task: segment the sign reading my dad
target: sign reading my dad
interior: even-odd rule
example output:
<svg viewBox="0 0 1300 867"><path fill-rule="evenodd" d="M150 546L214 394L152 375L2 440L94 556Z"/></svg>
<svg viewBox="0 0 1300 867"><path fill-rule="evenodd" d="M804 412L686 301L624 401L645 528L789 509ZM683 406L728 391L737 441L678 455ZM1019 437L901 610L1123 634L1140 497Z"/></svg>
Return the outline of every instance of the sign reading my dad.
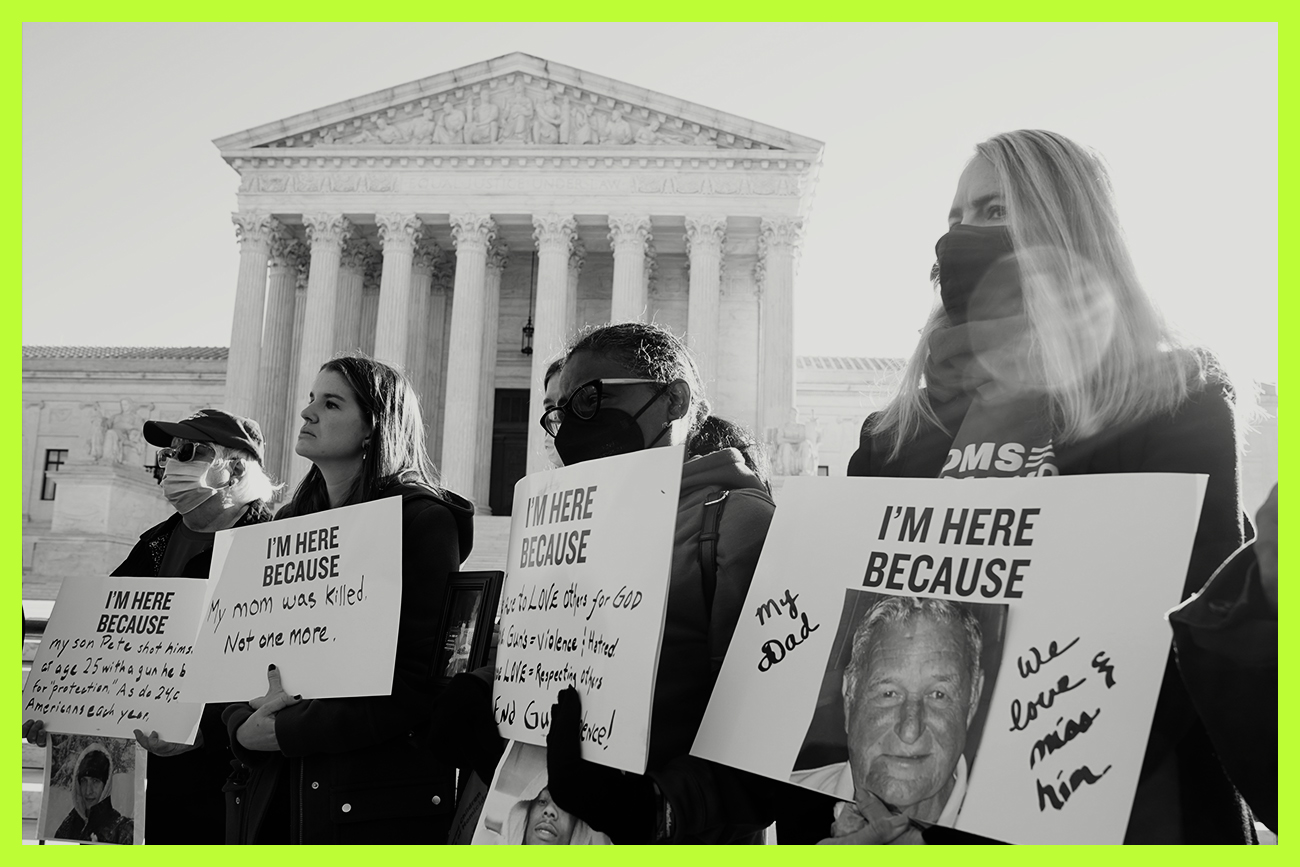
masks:
<svg viewBox="0 0 1300 867"><path fill-rule="evenodd" d="M246 701L265 692L267 666L276 664L286 691L312 698L385 694L391 691L401 599L402 498L389 497L367 503L218 533L209 583L214 587L203 611L195 649L195 668L202 677L204 701Z"/></svg>
<svg viewBox="0 0 1300 867"><path fill-rule="evenodd" d="M1179 601L1204 492L1205 476L1147 474L982 480L793 478L787 482L692 754L858 802L871 792L906 811L928 804L958 829L1013 843L1121 843L1125 832L1169 650L1170 632L1163 614ZM908 650L879 651L890 622L912 624ZM958 637L927 657L926 642ZM955 677L936 659L959 657Z"/></svg>
<svg viewBox="0 0 1300 867"><path fill-rule="evenodd" d="M644 772L647 756L651 702L663 625L684 449L656 448L529 475L516 484L503 599L501 634L496 660L493 706L499 730L507 738L544 746L551 706L559 690L573 684L581 694L583 715L581 730L583 756L595 762L638 773Z"/></svg>
<svg viewBox="0 0 1300 867"><path fill-rule="evenodd" d="M64 581L23 691L23 719L41 719L48 730L62 733L131 738L133 730L158 731L161 738L178 743L192 743L204 705L196 700L197 683L193 668L193 643L206 592L206 582L183 578L106 578Z"/></svg>

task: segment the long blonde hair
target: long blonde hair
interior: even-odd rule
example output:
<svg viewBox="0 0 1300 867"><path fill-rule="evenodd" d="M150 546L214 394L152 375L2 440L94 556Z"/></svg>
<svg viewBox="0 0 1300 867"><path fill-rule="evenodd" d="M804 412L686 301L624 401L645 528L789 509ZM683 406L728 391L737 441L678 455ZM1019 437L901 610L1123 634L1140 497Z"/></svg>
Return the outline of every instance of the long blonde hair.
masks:
<svg viewBox="0 0 1300 867"><path fill-rule="evenodd" d="M1206 378L1208 357L1184 345L1139 284L1114 204L1110 178L1101 156L1056 133L1039 130L1020 130L999 134L976 146L976 157L990 161L1007 205L1009 231L1020 272L1028 331L1028 361L1051 401L1055 438L1061 443L1083 439L1110 427L1131 424L1178 407ZM871 431L892 439L891 460L927 423L942 426L921 387L929 353L929 337L949 323L941 303L935 304L901 379L898 391L878 417Z"/></svg>

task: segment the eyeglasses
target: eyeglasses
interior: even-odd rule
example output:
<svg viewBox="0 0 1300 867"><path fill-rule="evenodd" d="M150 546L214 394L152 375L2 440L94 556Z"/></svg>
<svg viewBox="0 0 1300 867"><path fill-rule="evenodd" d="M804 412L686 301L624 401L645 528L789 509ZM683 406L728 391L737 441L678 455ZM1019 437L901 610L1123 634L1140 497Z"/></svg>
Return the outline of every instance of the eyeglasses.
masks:
<svg viewBox="0 0 1300 867"><path fill-rule="evenodd" d="M210 462L216 459L216 451L211 445L204 443L185 442L178 449L170 447L159 449L156 458L156 465L162 469L172 459L184 463L195 460Z"/></svg>
<svg viewBox="0 0 1300 867"><path fill-rule="evenodd" d="M593 380L575 389L567 400L560 402L544 412L540 419L541 426L552 437L556 436L564 419L570 415L581 420L591 420L600 409L605 387L612 385L645 384L664 385L659 380L640 378L607 378Z"/></svg>

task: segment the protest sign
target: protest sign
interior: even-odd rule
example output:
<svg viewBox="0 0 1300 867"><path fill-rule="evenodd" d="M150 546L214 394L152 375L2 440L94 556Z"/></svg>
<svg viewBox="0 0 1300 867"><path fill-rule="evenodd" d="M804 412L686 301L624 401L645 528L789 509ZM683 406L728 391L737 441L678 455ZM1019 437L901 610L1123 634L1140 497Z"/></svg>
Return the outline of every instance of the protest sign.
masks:
<svg viewBox="0 0 1300 867"><path fill-rule="evenodd" d="M487 793L471 842L475 845L611 845L612 841L603 833L593 830L584 821L554 804L547 786L546 749L512 740L508 745L494 774L492 783Z"/></svg>
<svg viewBox="0 0 1300 867"><path fill-rule="evenodd" d="M964 481L920 479L792 479L785 485L741 618L691 753L830 794L862 806L873 796L919 819L1014 843L1122 843L1169 649L1170 633L1163 614L1180 599L1206 478L1168 473Z"/></svg>
<svg viewBox="0 0 1300 867"><path fill-rule="evenodd" d="M502 736L544 746L552 703L561 688L574 685L582 697L582 756L588 760L642 774L647 760L651 704L663 627L683 458L681 446L651 449L537 473L520 480L515 489L493 697L495 716Z"/></svg>
<svg viewBox="0 0 1300 867"><path fill-rule="evenodd" d="M47 745L40 812L37 833L38 839L110 845L139 845L145 842L145 784L148 753L132 738L117 738L77 735L51 734Z"/></svg>
<svg viewBox="0 0 1300 867"><path fill-rule="evenodd" d="M192 744L203 709L194 668L193 647L207 587L205 581L182 578L105 577L64 581L23 690L23 720L42 719L47 730L64 733L131 738L134 730L157 731L162 740Z"/></svg>
<svg viewBox="0 0 1300 867"><path fill-rule="evenodd" d="M371 502L217 533L213 554L210 599L205 604L195 646L194 668L202 685L202 698L209 702L246 701L267 691L267 666L277 665L285 691L311 698L390 694L392 684L401 600L402 498L388 497Z"/></svg>

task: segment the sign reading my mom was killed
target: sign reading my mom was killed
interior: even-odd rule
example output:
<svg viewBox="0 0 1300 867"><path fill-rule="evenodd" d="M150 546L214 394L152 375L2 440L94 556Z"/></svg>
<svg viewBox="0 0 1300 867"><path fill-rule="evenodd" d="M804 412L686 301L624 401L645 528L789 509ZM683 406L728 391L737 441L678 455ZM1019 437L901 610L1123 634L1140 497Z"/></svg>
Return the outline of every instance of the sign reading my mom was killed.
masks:
<svg viewBox="0 0 1300 867"><path fill-rule="evenodd" d="M177 743L192 744L204 705L197 700L193 647L207 582L184 578L107 577L64 581L23 690L23 720L40 719L50 731L71 734L131 738L134 730L157 731L162 739Z"/></svg>
<svg viewBox="0 0 1300 867"><path fill-rule="evenodd" d="M493 697L495 717L503 737L544 746L552 704L558 691L573 684L582 700L581 738L583 758L636 773L644 772L647 756L651 705L663 627L684 448L666 446L532 474L519 481L515 489Z"/></svg>
<svg viewBox="0 0 1300 867"><path fill-rule="evenodd" d="M793 478L787 482L692 754L833 795L864 815L878 799L914 818L1013 843L1122 843L1171 642L1164 614L1180 600L1206 477L1168 474L1125 475L978 480Z"/></svg>
<svg viewBox="0 0 1300 867"><path fill-rule="evenodd" d="M195 645L195 664L205 702L246 701L266 692L268 665L277 665L285 691L311 698L389 694L392 683L401 600L402 498L386 497L376 501L217 533L213 554L210 597L204 607Z"/></svg>

